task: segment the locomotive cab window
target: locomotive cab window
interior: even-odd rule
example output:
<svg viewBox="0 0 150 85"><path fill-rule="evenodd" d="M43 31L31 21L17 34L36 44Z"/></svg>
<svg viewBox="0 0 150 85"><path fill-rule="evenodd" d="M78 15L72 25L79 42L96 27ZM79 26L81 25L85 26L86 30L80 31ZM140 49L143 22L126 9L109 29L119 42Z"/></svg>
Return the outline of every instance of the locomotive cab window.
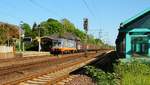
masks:
<svg viewBox="0 0 150 85"><path fill-rule="evenodd" d="M53 47L60 47L61 45L61 41L58 40L54 40L53 43Z"/></svg>

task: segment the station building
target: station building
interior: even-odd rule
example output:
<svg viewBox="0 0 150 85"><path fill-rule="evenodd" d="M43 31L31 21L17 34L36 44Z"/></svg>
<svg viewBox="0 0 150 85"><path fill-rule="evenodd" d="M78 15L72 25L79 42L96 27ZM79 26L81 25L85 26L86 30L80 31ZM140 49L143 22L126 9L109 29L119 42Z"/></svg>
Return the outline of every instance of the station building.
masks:
<svg viewBox="0 0 150 85"><path fill-rule="evenodd" d="M119 32L116 40L116 50L118 54L119 57L125 57L126 59L130 59L132 57L150 57L150 9L147 9L142 12L121 23L119 29L118 28Z"/></svg>

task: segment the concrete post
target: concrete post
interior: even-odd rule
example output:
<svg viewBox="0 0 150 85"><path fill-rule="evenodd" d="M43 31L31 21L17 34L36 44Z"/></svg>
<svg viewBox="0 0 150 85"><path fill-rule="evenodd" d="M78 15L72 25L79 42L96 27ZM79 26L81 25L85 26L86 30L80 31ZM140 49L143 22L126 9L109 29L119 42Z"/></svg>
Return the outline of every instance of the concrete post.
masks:
<svg viewBox="0 0 150 85"><path fill-rule="evenodd" d="M136 45L136 52L138 52L139 54L140 50L140 44L138 42Z"/></svg>
<svg viewBox="0 0 150 85"><path fill-rule="evenodd" d="M132 48L131 47L132 52L134 52L134 48L135 48L134 44L131 44Z"/></svg>
<svg viewBox="0 0 150 85"><path fill-rule="evenodd" d="M131 57L131 37L128 32L127 34L126 32L126 59L130 59Z"/></svg>

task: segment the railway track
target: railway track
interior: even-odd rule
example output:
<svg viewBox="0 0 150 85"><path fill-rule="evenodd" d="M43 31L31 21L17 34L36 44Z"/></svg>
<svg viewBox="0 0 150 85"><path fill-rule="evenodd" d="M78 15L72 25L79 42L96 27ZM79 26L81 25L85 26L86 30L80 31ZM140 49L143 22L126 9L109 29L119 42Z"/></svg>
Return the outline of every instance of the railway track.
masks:
<svg viewBox="0 0 150 85"><path fill-rule="evenodd" d="M77 69L84 66L85 65L91 62L92 61L96 60L98 58L95 58L96 54L92 53L91 52L87 58L83 57L83 54L77 57L77 54L75 59L75 56L69 57L68 59L66 58L63 59L54 64L54 63L47 68L46 69L43 65L44 71L42 71L42 70L38 72L34 71L22 77L20 77L16 79L5 82L4 82L1 84L8 85L52 85L57 83L58 85L60 85L58 82L63 79L68 77L69 73L76 70ZM23 70L23 68L21 72L21 69L18 69L18 73L24 74ZM37 64L33 67L37 67L38 66ZM29 67L32 68L32 66ZM39 66L41 67L40 64Z"/></svg>
<svg viewBox="0 0 150 85"><path fill-rule="evenodd" d="M55 57L56 58L44 57L43 58L39 57L34 59L33 57L29 58L24 58L26 59L21 58L19 61L19 59L17 60L15 59L14 61L12 60L4 62L5 61L1 62L0 63L0 76L10 73L15 72L26 69L30 68L34 66L34 67L36 66L40 66L41 64L45 64L46 62L50 64L57 64L61 63L65 61L68 61L74 58L75 59L80 57L84 54L83 53L80 53L71 55L70 54L68 55L66 55L61 58ZM88 54L92 54L94 53L90 53Z"/></svg>
<svg viewBox="0 0 150 85"><path fill-rule="evenodd" d="M97 58L83 58L81 59L82 58L78 59L72 62L72 61L65 63L59 65L58 68L53 70L52 72L48 71L47 72L36 75L32 75L27 77L23 79L18 80L10 82L9 82L5 85L33 85L31 84L38 85L52 85L58 82L59 80L64 79L64 77L68 76L70 72L74 71L79 68L82 67L87 64L96 59Z"/></svg>
<svg viewBox="0 0 150 85"><path fill-rule="evenodd" d="M75 78L79 77L79 75L67 75L65 76L61 79L60 77L60 81L57 82L53 85L64 85Z"/></svg>

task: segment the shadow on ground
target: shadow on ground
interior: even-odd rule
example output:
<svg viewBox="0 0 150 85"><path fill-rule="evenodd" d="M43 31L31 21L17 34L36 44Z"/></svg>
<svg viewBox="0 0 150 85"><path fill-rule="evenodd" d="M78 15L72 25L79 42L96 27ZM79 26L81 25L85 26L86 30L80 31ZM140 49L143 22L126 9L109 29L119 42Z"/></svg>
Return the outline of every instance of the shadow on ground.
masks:
<svg viewBox="0 0 150 85"><path fill-rule="evenodd" d="M106 54L102 54L96 57L99 57L99 59L87 65L93 66L100 69L104 70L106 72L113 72L114 70L113 69L113 65L116 63L118 62L116 62L118 58L117 59L116 51L111 51L111 52ZM85 74L85 70L83 67L79 69L69 74Z"/></svg>
<svg viewBox="0 0 150 85"><path fill-rule="evenodd" d="M117 63L117 58L118 60L117 56L116 51L111 51L111 52L104 55L103 54L103 58L98 60L98 61L95 62L89 65L95 66L97 68L104 70L106 72L113 72L113 65Z"/></svg>

